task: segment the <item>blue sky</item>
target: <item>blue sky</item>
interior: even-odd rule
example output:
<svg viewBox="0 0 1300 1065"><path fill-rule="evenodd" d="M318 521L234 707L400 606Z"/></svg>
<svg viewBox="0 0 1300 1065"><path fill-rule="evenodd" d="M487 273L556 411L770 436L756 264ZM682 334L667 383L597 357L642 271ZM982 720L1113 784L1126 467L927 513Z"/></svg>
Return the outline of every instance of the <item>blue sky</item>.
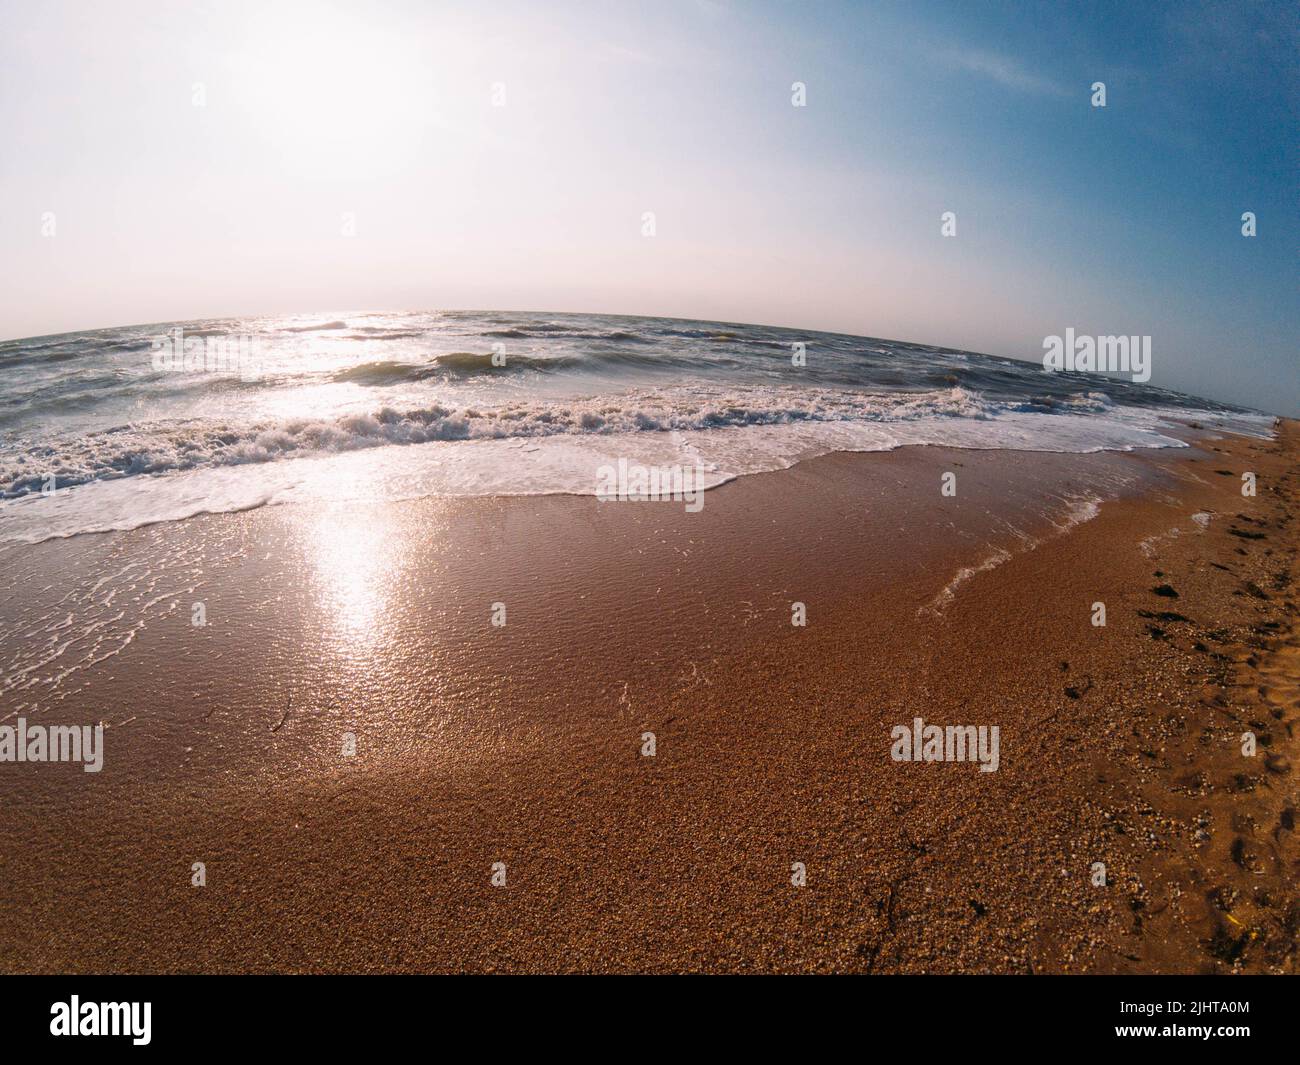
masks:
<svg viewBox="0 0 1300 1065"><path fill-rule="evenodd" d="M1297 184L1300 20L1295 4L619 3L96 3L0 3L0 336L13 337L136 322L261 312L456 307L607 311L751 321L898 338L1036 359L1050 333L1151 334L1154 383L1294 415L1300 414ZM1242 212L1257 213L1258 237L1241 236ZM942 212L956 212L957 236L940 236ZM1094 81L1106 83L1107 107L1089 106ZM807 107L791 107L792 82L807 85ZM655 213L655 237L641 235L644 212ZM355 237L341 236L343 214L356 218ZM47 211L58 220L54 237L41 233Z"/></svg>

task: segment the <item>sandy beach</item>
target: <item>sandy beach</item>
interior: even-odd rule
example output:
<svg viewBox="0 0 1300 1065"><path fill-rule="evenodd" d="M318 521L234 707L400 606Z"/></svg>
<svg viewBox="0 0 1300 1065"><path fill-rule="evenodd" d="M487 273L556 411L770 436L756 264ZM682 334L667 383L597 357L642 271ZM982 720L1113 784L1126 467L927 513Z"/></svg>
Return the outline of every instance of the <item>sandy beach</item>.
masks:
<svg viewBox="0 0 1300 1065"><path fill-rule="evenodd" d="M1274 442L1199 433L1193 448L1080 455L910 447L887 454L834 454L713 489L698 514L673 503L602 503L590 497L548 496L272 507L4 549L0 720L106 724L102 772L71 765L6 764L0 772L0 969L9 972L1294 972L1297 942L1295 720L1300 673L1293 586L1299 426L1284 421ZM1000 728L999 767L891 760L891 729L915 720ZM103 622L60 647L61 615ZM1257 474L1258 495L1242 497L1242 473ZM957 474L955 498L938 490L945 471ZM1242 755L1242 733L1257 736L1257 754Z"/></svg>

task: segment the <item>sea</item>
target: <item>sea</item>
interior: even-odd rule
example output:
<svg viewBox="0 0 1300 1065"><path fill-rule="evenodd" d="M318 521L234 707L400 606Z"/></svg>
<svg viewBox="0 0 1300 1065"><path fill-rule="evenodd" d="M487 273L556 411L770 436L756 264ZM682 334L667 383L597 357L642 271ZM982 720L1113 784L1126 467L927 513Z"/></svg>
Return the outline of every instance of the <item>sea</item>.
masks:
<svg viewBox="0 0 1300 1065"><path fill-rule="evenodd" d="M1273 417L1099 373L1049 373L1038 363L893 340L763 326L631 316L485 311L347 312L215 319L101 329L0 343L0 543L43 540L291 502L481 495L597 494L601 469L622 461L656 467L691 467L711 487L832 452L875 452L913 445L1078 453L1185 446L1180 427L1270 436Z"/></svg>

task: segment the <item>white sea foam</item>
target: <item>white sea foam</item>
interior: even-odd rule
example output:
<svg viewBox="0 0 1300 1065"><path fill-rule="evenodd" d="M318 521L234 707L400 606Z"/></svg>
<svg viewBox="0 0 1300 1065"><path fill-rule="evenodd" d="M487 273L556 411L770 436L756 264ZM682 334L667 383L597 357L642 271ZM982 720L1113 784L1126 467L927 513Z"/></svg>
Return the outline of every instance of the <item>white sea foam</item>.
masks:
<svg viewBox="0 0 1300 1065"><path fill-rule="evenodd" d="M555 422L533 419L531 426L545 426L552 431L421 442L406 447L348 446L358 439L382 439L361 425L359 437L312 435L311 440L334 443L285 462L251 457L237 441L230 453L240 458L224 464L196 462L179 470L163 461L164 472L150 476L109 476L47 497L35 492L7 502L0 540L30 542L84 532L119 530L206 513L247 510L264 505L322 500L405 499L425 496L596 494L598 469L624 458L650 465L703 464L705 489L745 475L788 468L798 462L830 452L875 452L916 445L1060 452L1088 452L1186 446L1179 438L1159 432L1159 412L1063 415L1009 411L964 417L943 413L920 414L927 400L908 400L911 416L898 419L750 421L746 424L669 431L554 431ZM664 421L665 427L687 423L697 415L680 414ZM934 412L969 398L932 400ZM1089 518L1096 503L1081 502L1078 520Z"/></svg>

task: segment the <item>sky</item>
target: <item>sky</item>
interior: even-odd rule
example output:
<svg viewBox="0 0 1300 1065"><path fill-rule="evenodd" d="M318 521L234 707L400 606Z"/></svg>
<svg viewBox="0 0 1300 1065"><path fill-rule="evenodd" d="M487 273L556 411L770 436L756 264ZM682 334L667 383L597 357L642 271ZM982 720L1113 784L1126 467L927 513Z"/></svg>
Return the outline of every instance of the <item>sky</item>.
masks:
<svg viewBox="0 0 1300 1065"><path fill-rule="evenodd" d="M665 0L653 3L183 2L0 0L0 339L121 325L253 314L450 308L605 312L757 323L880 336L1040 361L1045 337L1065 332L1152 336L1152 383L1286 415L1300 416L1300 208L1300 7L1292 3L783 3ZM1257 236L1242 236L1245 211L1256 215ZM1093 83L1105 83L1106 107L1093 107ZM955 214L956 235L942 235L944 212Z"/></svg>

